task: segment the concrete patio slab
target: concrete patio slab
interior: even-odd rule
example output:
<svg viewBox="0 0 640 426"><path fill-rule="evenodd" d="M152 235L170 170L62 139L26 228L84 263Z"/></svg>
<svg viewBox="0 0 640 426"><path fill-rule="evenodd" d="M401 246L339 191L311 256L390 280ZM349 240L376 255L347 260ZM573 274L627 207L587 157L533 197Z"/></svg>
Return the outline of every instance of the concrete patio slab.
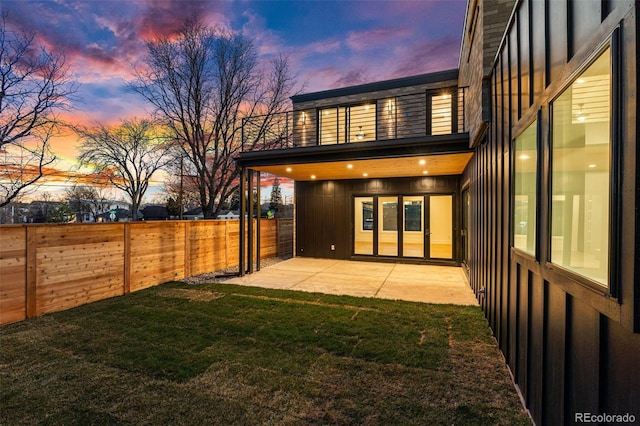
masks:
<svg viewBox="0 0 640 426"><path fill-rule="evenodd" d="M371 297L429 303L467 305L479 305L468 283L462 268L445 266L365 262L297 257L275 264L243 277L234 277L223 281L227 283L277 289L285 289L341 295L349 295L363 297Z"/></svg>

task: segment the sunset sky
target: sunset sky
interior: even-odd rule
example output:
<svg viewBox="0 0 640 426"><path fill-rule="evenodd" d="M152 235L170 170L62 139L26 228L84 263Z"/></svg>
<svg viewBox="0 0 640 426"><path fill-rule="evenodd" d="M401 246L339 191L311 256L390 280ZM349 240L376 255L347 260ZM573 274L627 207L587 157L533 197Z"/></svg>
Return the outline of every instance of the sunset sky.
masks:
<svg viewBox="0 0 640 426"><path fill-rule="evenodd" d="M209 25L240 33L254 41L261 59L266 61L281 53L290 57L291 68L306 93L448 69L457 68L466 0L367 1L260 1L250 0L228 1L159 0L101 1L23 1L2 0L0 7L10 29L35 30L38 43L52 50L64 52L73 78L80 86L71 112L63 114L65 119L75 124L112 123L126 118L148 116L148 107L138 95L126 91L125 84L132 79L132 70L145 53L145 42L174 31L189 17L196 16ZM52 147L59 160L54 166L58 172L41 186L40 190L59 195L72 181L70 175L77 175L76 160L78 141L73 135L54 139ZM160 176L147 196L147 202L155 201L162 185Z"/></svg>

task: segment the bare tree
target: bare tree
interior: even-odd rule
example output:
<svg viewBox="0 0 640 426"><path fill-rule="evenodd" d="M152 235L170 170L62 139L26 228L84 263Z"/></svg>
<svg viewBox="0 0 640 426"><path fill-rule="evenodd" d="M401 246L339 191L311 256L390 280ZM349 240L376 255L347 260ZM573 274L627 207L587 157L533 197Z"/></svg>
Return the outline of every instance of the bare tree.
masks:
<svg viewBox="0 0 640 426"><path fill-rule="evenodd" d="M64 55L50 52L46 48L36 45L34 33L18 32L9 30L6 23L7 13L0 16L0 206L8 204L41 178L47 165L51 164L56 159L49 149L49 139L62 127L56 113L68 107L68 101L78 88L70 81Z"/></svg>
<svg viewBox="0 0 640 426"><path fill-rule="evenodd" d="M81 164L92 168L95 173L103 176L115 187L126 193L131 201L132 219L137 219L137 212L154 173L165 166L170 159L167 138L159 135L161 131L148 120L135 120L123 121L120 125L108 127L99 124L89 129L77 129L82 140L79 159Z"/></svg>
<svg viewBox="0 0 640 426"><path fill-rule="evenodd" d="M168 199L172 199L175 204L178 211L175 215L182 218L182 210L187 207L192 208L200 205L198 185L199 180L191 166L192 162L185 158L183 150L174 149L173 153L173 157L165 169L168 174L164 182L164 191Z"/></svg>
<svg viewBox="0 0 640 426"><path fill-rule="evenodd" d="M220 207L238 188L238 172L233 158L242 148L242 119L251 116L261 116L260 125L251 134L251 140L243 142L250 148L264 140L264 136L273 130L276 115L288 108L288 99L295 83L294 78L290 76L287 57L280 57L270 62L270 69L263 68L257 58L257 51L252 41L242 36L210 28L191 20L175 35L147 43L148 53L145 60L146 68L136 71L136 78L129 87L144 97L154 108L158 119L171 129L194 170L198 185L199 199L205 218L215 217Z"/></svg>

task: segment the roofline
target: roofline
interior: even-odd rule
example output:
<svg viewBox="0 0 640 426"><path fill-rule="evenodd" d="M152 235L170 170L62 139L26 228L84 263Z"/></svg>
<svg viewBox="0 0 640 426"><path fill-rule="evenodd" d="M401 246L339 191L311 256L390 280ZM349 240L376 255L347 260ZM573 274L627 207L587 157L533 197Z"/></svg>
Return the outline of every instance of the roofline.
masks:
<svg viewBox="0 0 640 426"><path fill-rule="evenodd" d="M382 81L328 90L291 96L292 103L296 103L357 94L405 87L458 79L458 68L448 70L412 76Z"/></svg>

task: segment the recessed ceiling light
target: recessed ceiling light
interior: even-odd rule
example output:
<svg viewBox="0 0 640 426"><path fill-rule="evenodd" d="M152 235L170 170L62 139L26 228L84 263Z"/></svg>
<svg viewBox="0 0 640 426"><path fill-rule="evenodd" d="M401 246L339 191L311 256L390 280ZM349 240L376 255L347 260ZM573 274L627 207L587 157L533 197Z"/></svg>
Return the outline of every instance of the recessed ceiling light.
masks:
<svg viewBox="0 0 640 426"><path fill-rule="evenodd" d="M292 171L291 167L287 167L286 170L287 172L291 172Z"/></svg>
<svg viewBox="0 0 640 426"><path fill-rule="evenodd" d="M366 177L368 176L368 173L363 173L363 176Z"/></svg>
<svg viewBox="0 0 640 426"><path fill-rule="evenodd" d="M311 175L311 179L316 179L316 175Z"/></svg>
<svg viewBox="0 0 640 426"><path fill-rule="evenodd" d="M429 171L425 170L421 173L426 174L428 174L428 172Z"/></svg>
<svg viewBox="0 0 640 426"><path fill-rule="evenodd" d="M598 166L595 164L589 164L588 167L591 168L595 168Z"/></svg>
<svg viewBox="0 0 640 426"><path fill-rule="evenodd" d="M426 164L426 160L422 159L419 161L420 166L421 165L422 165Z"/></svg>
<svg viewBox="0 0 640 426"><path fill-rule="evenodd" d="M519 159L524 160L531 158L527 155L525 154L523 154L519 156Z"/></svg>
<svg viewBox="0 0 640 426"><path fill-rule="evenodd" d="M353 167L353 165L352 164L348 164L347 167L348 169L352 169Z"/></svg>

